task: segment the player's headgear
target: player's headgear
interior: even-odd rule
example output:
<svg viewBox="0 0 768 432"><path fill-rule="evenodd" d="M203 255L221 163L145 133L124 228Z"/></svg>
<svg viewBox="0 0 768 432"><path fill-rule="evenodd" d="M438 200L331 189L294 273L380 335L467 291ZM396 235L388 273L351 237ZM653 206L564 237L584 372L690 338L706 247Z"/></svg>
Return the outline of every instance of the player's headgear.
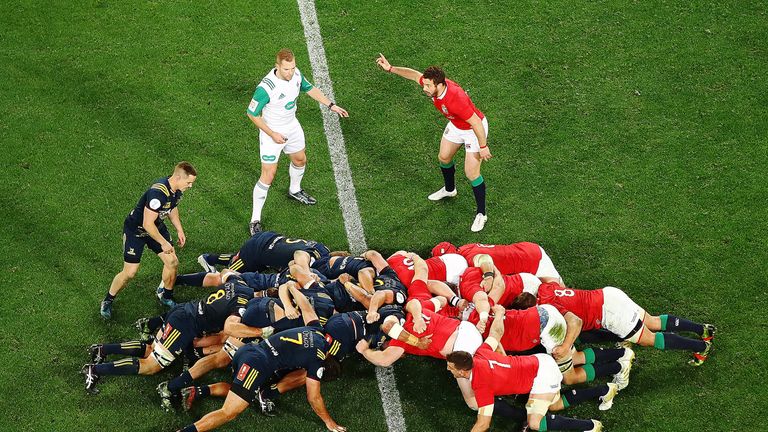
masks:
<svg viewBox="0 0 768 432"><path fill-rule="evenodd" d="M450 253L458 253L458 248L454 245L449 242L445 241L438 244L432 249L431 253L433 257L440 256Z"/></svg>

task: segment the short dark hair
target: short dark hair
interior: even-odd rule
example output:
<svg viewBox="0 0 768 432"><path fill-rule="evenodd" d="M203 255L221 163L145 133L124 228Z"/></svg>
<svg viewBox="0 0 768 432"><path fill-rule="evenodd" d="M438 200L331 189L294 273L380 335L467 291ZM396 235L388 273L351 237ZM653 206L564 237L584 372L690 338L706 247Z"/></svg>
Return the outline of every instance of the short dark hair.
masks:
<svg viewBox="0 0 768 432"><path fill-rule="evenodd" d="M197 176L197 172L195 168L194 168L192 164L186 161L181 161L176 165L174 169L174 173L181 171L185 172L186 175L190 176Z"/></svg>
<svg viewBox="0 0 768 432"><path fill-rule="evenodd" d="M450 353L446 356L446 360L450 363L452 363L456 369L466 371L470 371L473 367L473 360L472 355L465 351L455 351Z"/></svg>
<svg viewBox="0 0 768 432"><path fill-rule="evenodd" d="M529 308L535 306L537 302L537 298L532 294L527 292L523 292L515 298L509 308L510 309L524 310Z"/></svg>
<svg viewBox="0 0 768 432"><path fill-rule="evenodd" d="M323 362L323 366L324 370L321 379L322 382L328 382L336 380L341 374L341 364L335 356L331 355L327 355Z"/></svg>
<svg viewBox="0 0 768 432"><path fill-rule="evenodd" d="M422 74L424 79L430 79L433 83L438 84L446 84L446 77L444 71L440 67L436 66L429 66Z"/></svg>

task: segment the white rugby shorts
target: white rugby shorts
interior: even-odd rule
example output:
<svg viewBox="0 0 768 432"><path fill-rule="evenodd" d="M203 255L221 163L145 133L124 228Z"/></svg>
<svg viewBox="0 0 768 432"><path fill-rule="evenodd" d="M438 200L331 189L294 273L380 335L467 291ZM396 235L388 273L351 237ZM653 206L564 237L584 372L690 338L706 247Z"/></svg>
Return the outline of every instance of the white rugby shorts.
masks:
<svg viewBox="0 0 768 432"><path fill-rule="evenodd" d="M604 301L602 309L602 327L620 337L625 338L637 327L638 321L642 321L646 312L620 289L613 287L605 287L603 290ZM633 336L639 336L639 332Z"/></svg>
<svg viewBox="0 0 768 432"><path fill-rule="evenodd" d="M535 276L540 277L557 278L562 284L562 279L555 267L550 257L549 257L541 246L539 246L542 256L540 260L538 268L536 272Z"/></svg>
<svg viewBox="0 0 768 432"><path fill-rule="evenodd" d="M456 285L459 285L460 277L468 267L466 259L462 256L458 254L444 254L438 258L445 264L446 270L446 282Z"/></svg>
<svg viewBox="0 0 768 432"><path fill-rule="evenodd" d="M477 350L483 342L482 336L474 325L466 321L462 321L457 329L458 333L453 346L453 351L465 351L472 355L474 355Z"/></svg>
<svg viewBox="0 0 768 432"><path fill-rule="evenodd" d="M283 144L275 143L270 136L260 130L259 132L260 150L260 162L268 164L274 164L278 163L281 153L290 154L298 152L305 148L305 138L303 130L298 120L296 120L286 125L276 126L269 126L274 131L280 133L286 137L287 141Z"/></svg>
<svg viewBox="0 0 768 432"><path fill-rule="evenodd" d="M452 122L448 122L442 136L449 141L458 145L464 145L466 153L476 153L480 151L479 143L477 137L472 129L464 130L457 128ZM486 138L488 135L488 122L486 116L482 121Z"/></svg>
<svg viewBox="0 0 768 432"><path fill-rule="evenodd" d="M556 393L560 391L562 379L562 375L556 362L550 355L544 354L535 354L539 361L539 368L530 392L532 394L539 394Z"/></svg>

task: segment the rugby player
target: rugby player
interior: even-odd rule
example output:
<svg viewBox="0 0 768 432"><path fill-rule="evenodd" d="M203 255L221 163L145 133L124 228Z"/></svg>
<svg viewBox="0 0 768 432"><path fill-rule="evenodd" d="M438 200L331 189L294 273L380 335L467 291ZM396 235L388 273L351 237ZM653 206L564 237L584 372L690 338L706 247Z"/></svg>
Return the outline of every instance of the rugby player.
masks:
<svg viewBox="0 0 768 432"><path fill-rule="evenodd" d="M123 229L123 269L114 277L105 297L100 305L100 314L105 319L111 319L113 310L113 303L117 295L137 273L145 245L158 255L163 263L162 281L157 291L158 298L162 304L170 307L174 305L172 290L176 276L178 261L170 234L164 222L166 218L170 220L177 232L179 247L183 247L186 241L177 206L181 199L184 191L191 188L197 176L197 170L188 162L182 161L175 166L171 176L157 179L141 197L136 206L125 219Z"/></svg>
<svg viewBox="0 0 768 432"><path fill-rule="evenodd" d="M340 372L340 365L334 356L328 356L330 345L311 306L295 285L291 284L290 289L292 296L298 303L305 326L277 333L257 344L253 343L242 346L235 352L232 362L234 372L231 387L221 408L206 415L196 422L183 428L180 432L201 432L211 430L234 419L251 404L259 400L261 389L277 370L306 369L306 380L307 398L312 408L325 424L327 430L343 432L346 428L337 424L328 412L320 391L321 381L331 381L337 378Z"/></svg>
<svg viewBox="0 0 768 432"><path fill-rule="evenodd" d="M306 205L316 205L316 199L305 192L300 186L306 167L305 139L303 130L296 117L296 105L300 93L304 92L322 105L327 106L329 110L343 117L348 117L348 113L325 96L322 91L312 85L296 67L295 57L292 51L284 48L277 53L275 67L261 80L254 93L247 110L247 116L259 130L261 173L258 181L253 189L253 207L249 230L251 235L261 230L261 214L269 188L275 176L281 152L287 154L290 159L289 174L290 182L288 196Z"/></svg>
<svg viewBox="0 0 768 432"><path fill-rule="evenodd" d="M529 273L533 274L544 282L556 282L564 286L562 279L551 259L540 245L529 242L525 242L503 245L496 245L477 243L467 244L458 248L449 242L441 242L432 249L433 256L438 256L447 253L457 253L463 256L470 266L480 267L477 256L488 255L501 274Z"/></svg>
<svg viewBox="0 0 768 432"><path fill-rule="evenodd" d="M693 352L693 357L688 363L693 366L699 366L703 364L712 349L714 335L717 329L711 324L702 324L668 314L656 316L649 314L620 289L613 287L607 287L595 290L581 290L563 287L549 282L540 286L537 293L539 304L551 304L563 313L570 311L583 320L583 330L605 329L625 341L662 350L685 350ZM521 307L529 307L537 301L531 293L522 293L516 303ZM680 336L676 332L691 332L701 337L696 339Z"/></svg>
<svg viewBox="0 0 768 432"><path fill-rule="evenodd" d="M424 260L415 253L400 250L387 258L387 262L408 289L413 278L416 265L426 265L428 270L427 279L427 287L432 294L446 297L452 306L457 306L461 298L452 290L458 286L461 276L468 267L466 260L459 254L445 254L428 258Z"/></svg>
<svg viewBox="0 0 768 432"><path fill-rule="evenodd" d="M556 415L547 415L547 411L557 411L580 402L591 399L601 399L601 409L609 409L617 392L616 385L612 383L594 388L574 389L563 395L559 394L562 376L553 358L542 353L530 356L508 356L495 351L500 347L499 340L502 336L504 325L504 308L497 305L494 309L494 318L489 335L473 355L468 352L457 350L447 355L447 368L457 380L470 382L471 394L468 403L477 410L477 420L471 431L476 432L488 430L495 409L510 410L510 406L495 396L519 394L529 394L526 410L528 427L533 430L559 430L602 431L602 423L597 420L582 420Z"/></svg>
<svg viewBox="0 0 768 432"><path fill-rule="evenodd" d="M430 66L423 73L406 67L392 66L381 53L376 62L383 70L419 83L423 90L431 99L436 109L449 120L442 137L438 157L444 181L444 187L427 197L434 202L447 197L454 197L458 194L455 185L455 171L454 156L462 145L465 149L465 174L472 186L477 208L475 218L471 226L471 231L477 232L482 230L487 220L486 209L486 185L480 171L482 161L491 159L491 154L487 145L488 121L484 114L475 106L466 92L456 83L446 78L444 71L436 66Z"/></svg>
<svg viewBox="0 0 768 432"><path fill-rule="evenodd" d="M85 376L86 391L93 394L98 393L96 385L102 375L152 375L169 366L182 351L191 347L194 338L222 331L228 318L232 315L243 313L249 299L253 298L254 290L249 287L233 272L224 272L225 283L205 298L200 300L177 305L168 313L160 333L150 347L146 342L134 342L110 344L96 344L89 347L91 363L84 365L80 372ZM120 354L131 356L114 362L103 363L108 355Z"/></svg>

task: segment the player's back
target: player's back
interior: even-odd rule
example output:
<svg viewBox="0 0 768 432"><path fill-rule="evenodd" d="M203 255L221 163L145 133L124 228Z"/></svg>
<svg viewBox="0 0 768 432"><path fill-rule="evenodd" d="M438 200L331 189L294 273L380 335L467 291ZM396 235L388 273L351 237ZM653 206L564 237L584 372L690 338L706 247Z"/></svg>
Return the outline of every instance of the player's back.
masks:
<svg viewBox="0 0 768 432"><path fill-rule="evenodd" d="M470 266L474 266L474 257L480 254L487 254L492 258L496 267L502 274L527 273L536 274L542 256L541 249L537 244L529 242L521 242L517 243L504 245L493 245L478 243L468 244L460 247L458 251L467 261Z"/></svg>
<svg viewBox="0 0 768 432"><path fill-rule="evenodd" d="M539 359L534 356L507 356L494 351L486 344L482 344L473 357L473 368L472 385L473 389L484 388L489 390L496 396L529 393L539 369Z"/></svg>
<svg viewBox="0 0 768 432"><path fill-rule="evenodd" d="M329 345L320 326L306 326L285 330L275 334L260 343L264 345L272 355L272 363L276 370L314 367L316 369L325 358Z"/></svg>
<svg viewBox="0 0 768 432"><path fill-rule="evenodd" d="M556 283L542 283L538 290L538 300L539 304L550 304L556 308L564 315L567 312L571 312L581 319L583 323L582 331L584 331L601 328L602 313L602 309L604 298L602 289L594 290L583 290L568 288L564 288Z"/></svg>
<svg viewBox="0 0 768 432"><path fill-rule="evenodd" d="M228 281L221 285L204 299L186 305L187 310L194 313L197 331L198 335L216 333L222 331L227 318L242 308L244 310L249 301L253 296L255 291L240 279Z"/></svg>

